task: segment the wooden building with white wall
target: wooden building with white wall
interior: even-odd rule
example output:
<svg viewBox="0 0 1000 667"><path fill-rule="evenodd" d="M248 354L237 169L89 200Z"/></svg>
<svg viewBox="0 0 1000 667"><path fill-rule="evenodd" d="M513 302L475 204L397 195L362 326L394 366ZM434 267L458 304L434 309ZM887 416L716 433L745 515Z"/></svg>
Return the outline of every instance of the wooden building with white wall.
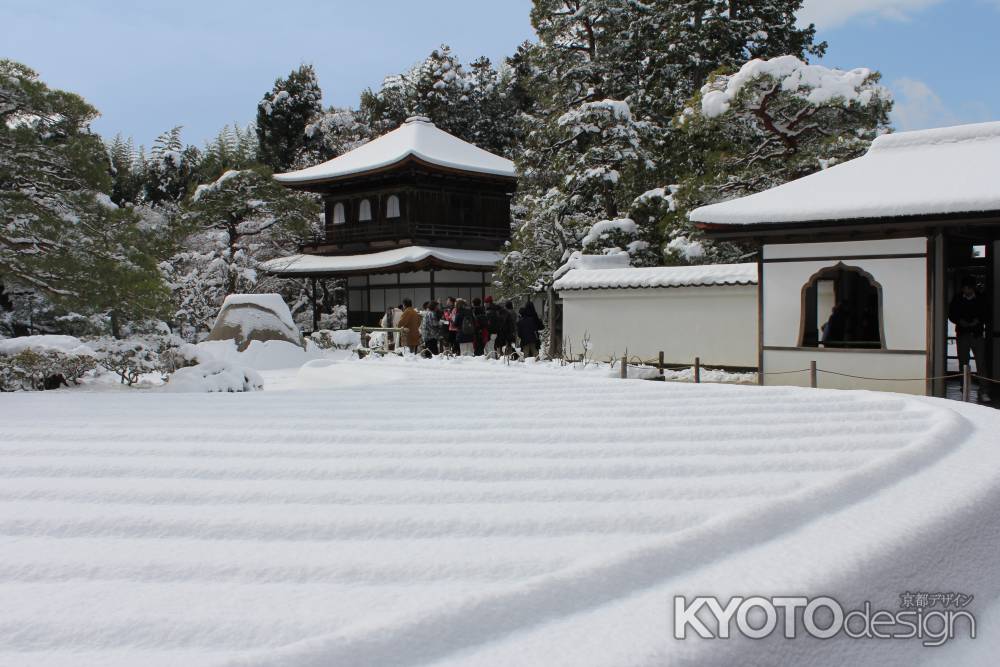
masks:
<svg viewBox="0 0 1000 667"><path fill-rule="evenodd" d="M1000 290L1000 129L1000 122L882 135L864 156L752 196L698 208L689 217L712 238L753 243L759 248L758 274L759 363L763 384L809 384L808 373L788 373L817 361L820 387L873 389L945 396L945 381L928 379L945 375L948 368L948 306L963 277L971 275L991 310L987 325L987 356L978 363L978 373L993 377L1000 354Z"/></svg>
<svg viewBox="0 0 1000 667"><path fill-rule="evenodd" d="M511 230L510 201L518 183L513 163L439 129L427 118L418 116L408 119L400 127L334 159L304 169L273 176L284 187L318 193L324 200L325 224L319 237L303 242L298 254L265 262L264 269L274 276L312 279L315 327L319 320L316 281L335 279L346 286L349 324L375 324L387 310L409 297L415 304L451 296L468 299L487 296L492 290L493 274Z"/></svg>

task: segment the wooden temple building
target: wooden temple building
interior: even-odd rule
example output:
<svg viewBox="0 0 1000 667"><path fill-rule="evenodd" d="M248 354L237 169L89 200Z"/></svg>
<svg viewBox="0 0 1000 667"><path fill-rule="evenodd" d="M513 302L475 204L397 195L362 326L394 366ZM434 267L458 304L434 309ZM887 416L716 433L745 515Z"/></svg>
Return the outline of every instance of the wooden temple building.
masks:
<svg viewBox="0 0 1000 667"><path fill-rule="evenodd" d="M300 254L268 261L263 268L273 275L313 279L342 279L346 281L349 325L375 325L387 309L409 297L418 306L425 301L453 296L468 299L490 295L494 269L500 258L500 250L510 235L510 204L517 182L513 163L440 130L425 117L412 117L397 129L332 160L301 170L273 176L283 186L320 194L324 200L325 222L324 235L300 246Z"/></svg>

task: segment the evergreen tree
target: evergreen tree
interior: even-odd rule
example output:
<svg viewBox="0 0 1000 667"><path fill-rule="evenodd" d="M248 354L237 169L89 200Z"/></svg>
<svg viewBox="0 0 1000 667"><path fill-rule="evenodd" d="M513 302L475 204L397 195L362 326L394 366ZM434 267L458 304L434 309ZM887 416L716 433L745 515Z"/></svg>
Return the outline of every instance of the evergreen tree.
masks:
<svg viewBox="0 0 1000 667"><path fill-rule="evenodd" d="M150 158L146 163L146 174L143 200L153 205L177 203L184 199L188 192L196 183L197 170L201 157L197 147L184 145L181 138L181 127L177 126L157 137L153 147Z"/></svg>
<svg viewBox="0 0 1000 667"><path fill-rule="evenodd" d="M312 65L302 65L283 79L277 79L272 90L263 97L257 108L256 131L258 142L258 158L260 162L276 172L286 171L293 166L298 155L306 143L306 128L322 111L321 101L322 95Z"/></svg>
<svg viewBox="0 0 1000 667"><path fill-rule="evenodd" d="M687 212L699 206L759 192L864 154L874 137L888 131L888 117L892 104L890 92L879 84L880 74L864 68L842 71L805 63L792 55L748 62L733 74L714 73L677 119L682 137L699 150L693 153L689 171L679 185L676 212L671 224L673 236L694 239L699 235L686 221ZM741 250L723 245L711 254L729 260Z"/></svg>
<svg viewBox="0 0 1000 667"><path fill-rule="evenodd" d="M703 146L678 130L674 119L710 73L722 67L736 68L748 58L789 53L799 57L822 53L826 44L816 44L814 26L798 27L794 16L802 0L535 0L531 15L539 43L522 46L508 64L517 75L511 92L521 100L524 148L516 157L521 178L516 205L515 233L509 250L516 254L500 268L503 292L514 293L528 285L537 288L550 284L552 271L582 246L582 241L595 226L629 219L636 224L634 234L600 234L601 243L591 243L588 252L629 248L636 265L678 261L678 247L688 259L698 254L698 241L678 242L676 195L663 185L680 182L699 160ZM599 109L613 107L629 112L594 118ZM514 265L534 275L514 276Z"/></svg>
<svg viewBox="0 0 1000 667"><path fill-rule="evenodd" d="M145 185L145 174L146 164L139 162L132 138L124 140L119 133L107 147L108 155L111 165L111 173L112 183L110 196L113 202L120 206L129 203L136 203L141 200Z"/></svg>
<svg viewBox="0 0 1000 667"><path fill-rule="evenodd" d="M115 330L122 320L154 315L164 290L151 258L152 241L142 230L138 216L115 205L106 193L111 192L111 163L102 141L88 127L98 112L78 95L48 88L29 67L5 59L0 62L0 220L0 271L6 284L19 286L20 293L34 291L40 300L46 300L73 312L110 314Z"/></svg>
<svg viewBox="0 0 1000 667"><path fill-rule="evenodd" d="M407 73L386 77L378 93L368 90L362 94L360 111L375 136L395 129L410 116L425 116L441 129L491 152L511 157L521 134L516 120L519 110L511 93L514 82L513 72L498 73L487 58L478 58L468 69L453 55L448 46L443 45Z"/></svg>

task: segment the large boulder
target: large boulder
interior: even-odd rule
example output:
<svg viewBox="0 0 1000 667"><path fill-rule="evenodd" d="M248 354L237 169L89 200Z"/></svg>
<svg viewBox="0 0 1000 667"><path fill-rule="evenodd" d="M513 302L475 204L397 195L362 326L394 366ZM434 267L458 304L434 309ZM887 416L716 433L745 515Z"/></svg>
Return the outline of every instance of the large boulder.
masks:
<svg viewBox="0 0 1000 667"><path fill-rule="evenodd" d="M244 351L252 341L266 341L277 340L287 342L305 348L304 340L291 315L289 308L279 294L236 294L227 296L208 338L212 341L225 340L235 340L238 351Z"/></svg>

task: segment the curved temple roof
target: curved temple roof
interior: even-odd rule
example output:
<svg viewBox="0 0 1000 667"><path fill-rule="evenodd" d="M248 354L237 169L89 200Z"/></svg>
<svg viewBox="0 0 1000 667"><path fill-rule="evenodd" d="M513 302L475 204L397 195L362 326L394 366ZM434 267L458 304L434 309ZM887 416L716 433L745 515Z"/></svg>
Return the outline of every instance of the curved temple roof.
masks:
<svg viewBox="0 0 1000 667"><path fill-rule="evenodd" d="M273 175L278 182L289 185L321 182L346 176L366 173L394 165L412 156L431 164L461 171L513 178L516 174L513 162L484 150L439 129L427 117L416 116L408 119L398 128L338 157L323 163L297 171Z"/></svg>
<svg viewBox="0 0 1000 667"><path fill-rule="evenodd" d="M501 253L493 251L409 246L369 254L359 255L326 256L302 254L271 260L263 263L262 268L270 274L282 276L309 275L344 275L365 273L392 272L398 270L407 270L426 263L452 268L462 268L492 270L501 259Z"/></svg>
<svg viewBox="0 0 1000 667"><path fill-rule="evenodd" d="M864 156L754 195L702 207L691 212L690 220L703 226L753 225L993 212L1000 211L1000 122L985 123L885 135L876 139Z"/></svg>

